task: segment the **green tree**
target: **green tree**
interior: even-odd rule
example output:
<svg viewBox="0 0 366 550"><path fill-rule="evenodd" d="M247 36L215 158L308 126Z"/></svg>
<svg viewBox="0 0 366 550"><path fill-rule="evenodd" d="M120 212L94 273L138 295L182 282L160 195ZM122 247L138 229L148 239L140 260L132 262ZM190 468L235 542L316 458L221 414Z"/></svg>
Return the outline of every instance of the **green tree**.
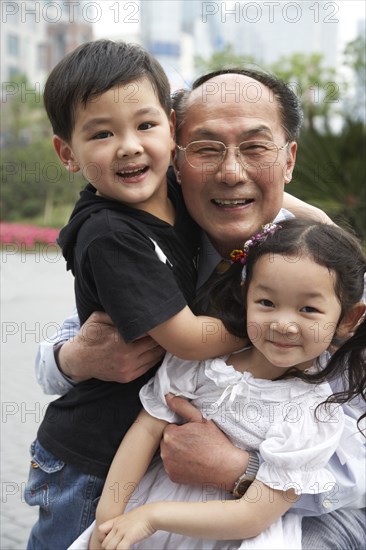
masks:
<svg viewBox="0 0 366 550"><path fill-rule="evenodd" d="M335 111L335 107L340 107L340 99L345 89L345 83L337 73L333 67L323 67L323 55L319 53L306 54L302 53L295 53L286 57L282 57L275 63L271 65L270 70L289 85L301 101L304 114L304 127L310 129L315 129L315 120L317 117L322 119L324 129L329 131L330 125L330 117Z"/></svg>
<svg viewBox="0 0 366 550"><path fill-rule="evenodd" d="M222 69L242 67L246 65L254 63L254 58L251 56L238 55L234 53L233 46L227 42L222 50L214 53L208 60L200 56L195 56L195 67L199 75L202 74Z"/></svg>
<svg viewBox="0 0 366 550"><path fill-rule="evenodd" d="M13 145L2 149L2 155L0 167L1 181L1 218L8 221L31 220L35 218L44 225L61 225L65 223L80 190L83 185L82 178L78 175L71 174L66 171L57 158L50 139L43 138L32 141L19 147ZM61 211L62 215L55 218L55 209Z"/></svg>
<svg viewBox="0 0 366 550"><path fill-rule="evenodd" d="M366 38L363 36L358 36L357 38L347 44L344 51L344 65L345 65L353 70L363 87L366 87Z"/></svg>
<svg viewBox="0 0 366 550"><path fill-rule="evenodd" d="M1 219L15 221L34 218L46 225L59 225L64 224L83 184L82 177L68 174L61 165L53 149L52 142L52 131L44 109L42 96L25 92L31 88L25 77L19 76L11 84L12 93L8 93L7 100L2 107L2 142L0 172L1 176L1 193L0 197ZM63 211L62 216L55 217L55 208Z"/></svg>
<svg viewBox="0 0 366 550"><path fill-rule="evenodd" d="M362 240L366 242L366 167L365 163L366 151L366 130L364 124L348 119L345 124L343 130L340 134L321 133L315 130L304 129L300 136L296 166L293 179L289 191L300 198L318 206L327 212L333 220L342 225L352 226Z"/></svg>

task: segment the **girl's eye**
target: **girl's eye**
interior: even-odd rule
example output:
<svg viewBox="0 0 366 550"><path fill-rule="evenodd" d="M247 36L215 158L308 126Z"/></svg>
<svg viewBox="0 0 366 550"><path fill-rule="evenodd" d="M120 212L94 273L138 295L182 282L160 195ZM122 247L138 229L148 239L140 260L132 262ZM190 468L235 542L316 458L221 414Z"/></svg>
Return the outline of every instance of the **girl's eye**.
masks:
<svg viewBox="0 0 366 550"><path fill-rule="evenodd" d="M261 299L263 300L259 300L258 303L263 306L268 307L274 307L274 306L273 302L267 299Z"/></svg>
<svg viewBox="0 0 366 550"><path fill-rule="evenodd" d="M101 131L99 132L93 136L93 139L97 140L101 139L105 139L112 136L113 135L112 132L108 131Z"/></svg>
<svg viewBox="0 0 366 550"><path fill-rule="evenodd" d="M318 313L319 311L319 310L313 307L309 306L303 306L305 307L301 308L301 311L307 313Z"/></svg>
<svg viewBox="0 0 366 550"><path fill-rule="evenodd" d="M145 122L139 125L139 130L147 130L152 128L157 125L156 124L149 122Z"/></svg>

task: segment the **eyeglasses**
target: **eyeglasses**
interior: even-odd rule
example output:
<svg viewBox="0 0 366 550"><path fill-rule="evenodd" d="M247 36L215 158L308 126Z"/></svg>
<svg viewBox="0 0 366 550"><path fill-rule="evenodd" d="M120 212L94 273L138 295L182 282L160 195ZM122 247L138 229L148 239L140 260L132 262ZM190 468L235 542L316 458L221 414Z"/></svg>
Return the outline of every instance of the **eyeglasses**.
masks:
<svg viewBox="0 0 366 550"><path fill-rule="evenodd" d="M255 168L273 165L277 159L279 151L285 149L289 144L289 142L279 148L274 142L268 141L245 141L236 146L227 146L220 141L206 140L201 141L193 141L186 146L188 147L176 146L179 150L184 151L186 159L189 165L194 168L200 168L204 166L217 168L224 161L228 149L234 149L237 157L239 161L245 169Z"/></svg>

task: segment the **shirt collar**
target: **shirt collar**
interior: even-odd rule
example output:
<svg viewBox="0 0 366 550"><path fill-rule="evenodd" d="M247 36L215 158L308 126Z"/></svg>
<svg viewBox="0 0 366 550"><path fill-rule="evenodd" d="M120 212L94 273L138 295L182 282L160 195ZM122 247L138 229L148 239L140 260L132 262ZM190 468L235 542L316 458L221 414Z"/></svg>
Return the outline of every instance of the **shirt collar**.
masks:
<svg viewBox="0 0 366 550"><path fill-rule="evenodd" d="M219 262L223 259L219 253L217 252L209 238L205 232L202 232L201 237L201 242L198 267L197 288L199 288L207 281ZM283 208L281 209L273 221L275 224L285 220L291 219L295 217L291 212Z"/></svg>

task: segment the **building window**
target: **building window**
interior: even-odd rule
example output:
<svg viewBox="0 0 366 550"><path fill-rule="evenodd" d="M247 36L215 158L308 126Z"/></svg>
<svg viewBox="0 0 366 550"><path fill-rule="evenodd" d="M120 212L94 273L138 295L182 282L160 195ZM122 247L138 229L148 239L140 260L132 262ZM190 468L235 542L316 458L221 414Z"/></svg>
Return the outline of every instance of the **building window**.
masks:
<svg viewBox="0 0 366 550"><path fill-rule="evenodd" d="M8 54L13 56L15 57L19 57L19 41L19 37L15 35L9 34L7 37L7 48Z"/></svg>

